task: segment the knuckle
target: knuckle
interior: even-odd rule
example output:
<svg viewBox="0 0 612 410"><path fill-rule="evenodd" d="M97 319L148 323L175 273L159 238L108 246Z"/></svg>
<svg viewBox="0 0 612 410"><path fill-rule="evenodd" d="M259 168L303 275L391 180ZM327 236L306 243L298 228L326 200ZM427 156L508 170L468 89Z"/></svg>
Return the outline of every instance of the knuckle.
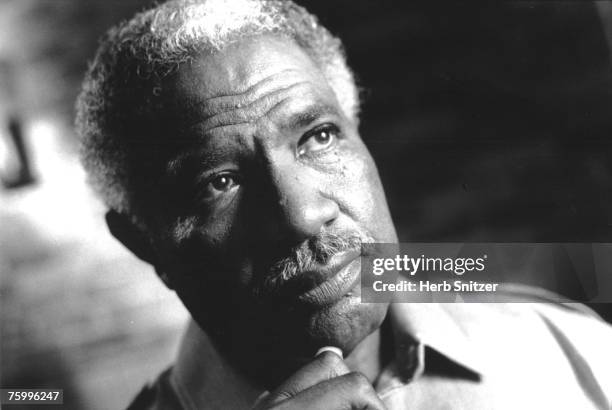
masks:
<svg viewBox="0 0 612 410"><path fill-rule="evenodd" d="M296 393L291 389L286 389L280 391L275 394L274 401L275 402L283 401L287 399L289 399Z"/></svg>

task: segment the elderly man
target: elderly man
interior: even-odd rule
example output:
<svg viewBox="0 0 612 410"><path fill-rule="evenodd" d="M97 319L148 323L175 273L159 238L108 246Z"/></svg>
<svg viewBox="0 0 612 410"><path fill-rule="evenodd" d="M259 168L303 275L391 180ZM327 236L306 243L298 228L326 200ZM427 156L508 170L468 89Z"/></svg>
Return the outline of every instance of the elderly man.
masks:
<svg viewBox="0 0 612 410"><path fill-rule="evenodd" d="M83 142L84 165L110 210L106 217L111 232L133 253L151 264L167 286L175 290L193 317L174 365L138 396L132 408L179 409L298 409L569 408L608 408L611 402L612 364L606 349L612 339L612 330L580 308L550 304L460 305L360 303L359 274L361 243L398 241L376 168L358 133L358 94L339 41L302 8L286 0L176 0L158 6L111 30L103 41L86 78L78 104L77 126Z"/></svg>

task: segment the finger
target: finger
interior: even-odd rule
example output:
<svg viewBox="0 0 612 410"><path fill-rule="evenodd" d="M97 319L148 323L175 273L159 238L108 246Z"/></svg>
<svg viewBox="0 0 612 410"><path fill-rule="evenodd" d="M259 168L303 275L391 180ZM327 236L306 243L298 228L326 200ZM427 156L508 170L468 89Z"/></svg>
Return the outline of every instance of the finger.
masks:
<svg viewBox="0 0 612 410"><path fill-rule="evenodd" d="M340 356L330 351L325 351L317 356L309 363L300 369L274 390L267 398L268 403L276 403L293 396L304 390L324 381L344 375L351 372Z"/></svg>
<svg viewBox="0 0 612 410"><path fill-rule="evenodd" d="M321 348L315 353L315 357L320 356L318 355L322 354L327 351L337 354L342 360L343 358L343 354L342 350L336 347L332 346L325 346Z"/></svg>
<svg viewBox="0 0 612 410"><path fill-rule="evenodd" d="M377 395L373 387L368 380L362 373L353 372L320 383L300 392L297 395L278 404L275 408L279 410L300 409L323 409L335 410L356 409L379 410L386 410L386 407Z"/></svg>

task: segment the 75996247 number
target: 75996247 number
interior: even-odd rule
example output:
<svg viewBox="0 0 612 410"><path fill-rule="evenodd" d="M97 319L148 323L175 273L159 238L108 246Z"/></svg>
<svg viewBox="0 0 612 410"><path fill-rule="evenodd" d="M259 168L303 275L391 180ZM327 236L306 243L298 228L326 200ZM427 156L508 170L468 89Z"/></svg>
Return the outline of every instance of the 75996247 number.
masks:
<svg viewBox="0 0 612 410"><path fill-rule="evenodd" d="M6 404L63 404L63 390L59 389L0 389L0 404Z"/></svg>

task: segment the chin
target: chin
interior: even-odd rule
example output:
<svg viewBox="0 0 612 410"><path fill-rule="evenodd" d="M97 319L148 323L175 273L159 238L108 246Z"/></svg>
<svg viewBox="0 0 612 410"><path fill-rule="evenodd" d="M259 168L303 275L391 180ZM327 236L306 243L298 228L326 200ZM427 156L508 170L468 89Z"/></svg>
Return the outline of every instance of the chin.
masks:
<svg viewBox="0 0 612 410"><path fill-rule="evenodd" d="M346 357L365 338L380 327L386 316L388 304L382 303L361 303L360 297L346 297L337 303L313 314L307 330L313 349L317 349L324 346L334 346L340 348Z"/></svg>

